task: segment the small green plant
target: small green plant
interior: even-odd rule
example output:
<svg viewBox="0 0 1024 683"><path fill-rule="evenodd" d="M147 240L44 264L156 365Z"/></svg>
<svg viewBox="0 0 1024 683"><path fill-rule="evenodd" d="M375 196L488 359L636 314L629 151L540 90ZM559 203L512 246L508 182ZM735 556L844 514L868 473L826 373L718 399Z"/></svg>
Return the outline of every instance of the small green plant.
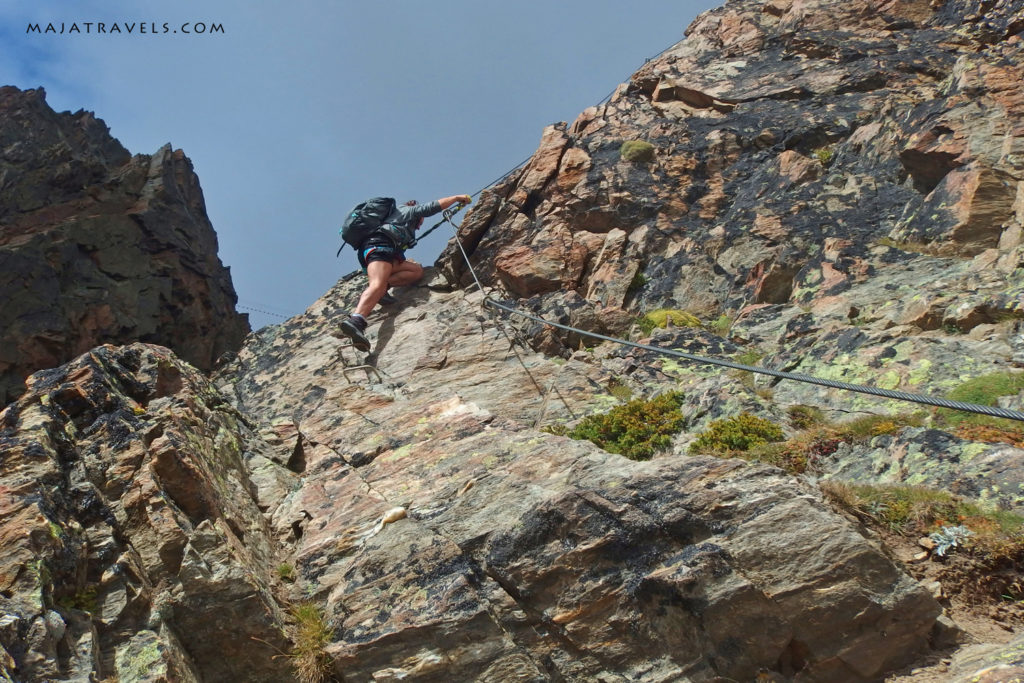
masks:
<svg viewBox="0 0 1024 683"><path fill-rule="evenodd" d="M632 296L636 294L640 290L649 282L649 278L644 273L638 269L634 274L627 289L627 295Z"/></svg>
<svg viewBox="0 0 1024 683"><path fill-rule="evenodd" d="M325 651L333 636L333 631L319 608L311 603L302 603L292 607L291 613L294 623L292 638L294 644L291 656L297 677L301 683L323 683L327 678L332 664Z"/></svg>
<svg viewBox="0 0 1024 683"><path fill-rule="evenodd" d="M647 400L637 399L616 407L607 413L584 417L576 427L566 433L571 439L588 440L608 452L620 454L635 460L647 460L657 452L671 446L673 436L683 428L685 420L679 409L683 401L683 393L672 392ZM554 428L548 428L553 433Z"/></svg>
<svg viewBox="0 0 1024 683"><path fill-rule="evenodd" d="M728 315L723 314L707 325L708 330L717 335L723 337L728 335L732 327L733 321Z"/></svg>
<svg viewBox="0 0 1024 683"><path fill-rule="evenodd" d="M754 366L764 357L765 354L755 349L749 349L739 353L734 358L735 362L745 365Z"/></svg>
<svg viewBox="0 0 1024 683"><path fill-rule="evenodd" d="M822 166L827 168L833 160L834 156L834 148L830 146L820 147L812 151L812 155L820 162Z"/></svg>
<svg viewBox="0 0 1024 683"><path fill-rule="evenodd" d="M640 140L629 140L622 143L620 150L620 155L623 160L631 162L644 163L653 161L655 157L655 148L651 143Z"/></svg>
<svg viewBox="0 0 1024 683"><path fill-rule="evenodd" d="M56 601L59 607L66 609L73 609L91 613L96 612L98 607L97 598L97 587L94 585L87 586L72 595L61 598Z"/></svg>
<svg viewBox="0 0 1024 683"><path fill-rule="evenodd" d="M608 390L610 394L620 401L629 401L632 397L632 390L625 384L618 380L612 379L608 385Z"/></svg>
<svg viewBox="0 0 1024 683"><path fill-rule="evenodd" d="M735 416L712 421L706 430L700 433L696 441L691 444L690 451L696 453L716 453L740 451L747 451L756 446L772 442L783 441L783 433L780 427L768 420L746 413Z"/></svg>
<svg viewBox="0 0 1024 683"><path fill-rule="evenodd" d="M637 322L644 334L649 334L656 328L667 328L670 324L680 327L701 327L701 322L697 317L685 311L674 309L658 309L645 314L640 317Z"/></svg>
<svg viewBox="0 0 1024 683"><path fill-rule="evenodd" d="M755 380L755 373L749 371L737 369L732 369L728 374L749 390L768 400L772 398L770 389L758 389ZM754 349L749 349L739 353L734 358L735 362L745 365L754 366L763 358L764 354Z"/></svg>
<svg viewBox="0 0 1024 683"><path fill-rule="evenodd" d="M288 563L283 563L277 566L277 576L283 581L290 583L294 582L296 577L294 566Z"/></svg>

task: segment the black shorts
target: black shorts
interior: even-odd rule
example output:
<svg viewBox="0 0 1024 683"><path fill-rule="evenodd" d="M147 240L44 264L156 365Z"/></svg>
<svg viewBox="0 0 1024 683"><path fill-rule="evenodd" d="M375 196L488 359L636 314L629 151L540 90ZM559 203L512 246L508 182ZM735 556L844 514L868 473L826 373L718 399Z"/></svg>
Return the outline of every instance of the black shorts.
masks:
<svg viewBox="0 0 1024 683"><path fill-rule="evenodd" d="M403 251L396 248L390 244L365 244L357 253L359 262L364 271L369 263L377 261L386 261L394 263L399 263L405 261L405 256Z"/></svg>

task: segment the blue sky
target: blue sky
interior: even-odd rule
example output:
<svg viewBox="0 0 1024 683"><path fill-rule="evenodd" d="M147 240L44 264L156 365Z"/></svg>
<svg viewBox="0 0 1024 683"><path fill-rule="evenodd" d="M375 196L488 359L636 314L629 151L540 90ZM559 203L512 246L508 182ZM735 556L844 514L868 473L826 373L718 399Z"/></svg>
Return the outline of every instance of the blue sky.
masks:
<svg viewBox="0 0 1024 683"><path fill-rule="evenodd" d="M354 204L376 194L423 201L450 194L474 193L532 153L546 124L573 120L580 111L602 99L648 59L678 40L698 13L722 4L722 0L506 2L394 0L390 2L287 2L107 0L0 0L0 84L46 88L48 104L58 111L92 110L131 153L151 154L167 142L184 150L195 166L219 241L221 261L230 267L241 310L249 314L254 329L302 312L357 264L351 248L336 259L339 219ZM409 255L430 265L451 234L445 226ZM78 24L81 33L59 35L26 33L29 23ZM206 23L207 33L182 34L184 24ZM156 25L157 33L139 34L137 24ZM108 32L114 22L123 27L120 35ZM98 21L107 24L108 33L98 34Z"/></svg>

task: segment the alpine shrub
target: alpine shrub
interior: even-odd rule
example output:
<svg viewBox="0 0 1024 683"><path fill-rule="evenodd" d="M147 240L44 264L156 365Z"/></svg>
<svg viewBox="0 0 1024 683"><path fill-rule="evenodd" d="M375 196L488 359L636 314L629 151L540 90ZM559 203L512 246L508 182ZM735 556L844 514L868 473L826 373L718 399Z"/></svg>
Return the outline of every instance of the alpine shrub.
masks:
<svg viewBox="0 0 1024 683"><path fill-rule="evenodd" d="M649 162L654 160L655 154L655 148L651 143L640 140L631 140L623 142L620 151L621 159L632 162Z"/></svg>
<svg viewBox="0 0 1024 683"><path fill-rule="evenodd" d="M712 421L706 430L698 435L697 440L689 446L692 453L713 453L725 451L747 451L756 446L771 442L783 441L783 433L780 427L765 419L746 413L735 416Z"/></svg>
<svg viewBox="0 0 1024 683"><path fill-rule="evenodd" d="M673 436L683 428L685 420L679 409L683 401L683 394L679 392L670 392L647 401L638 399L616 407L607 413L588 416L566 434L571 438L579 440L588 440L606 451L619 454L634 460L648 460L658 451L666 449L671 446Z"/></svg>

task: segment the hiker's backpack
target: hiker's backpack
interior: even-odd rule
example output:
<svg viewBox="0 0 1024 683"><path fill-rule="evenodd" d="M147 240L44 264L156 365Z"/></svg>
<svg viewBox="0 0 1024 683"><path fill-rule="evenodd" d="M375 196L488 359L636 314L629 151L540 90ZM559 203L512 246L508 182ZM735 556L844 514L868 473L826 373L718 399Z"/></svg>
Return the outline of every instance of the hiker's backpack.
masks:
<svg viewBox="0 0 1024 683"><path fill-rule="evenodd" d="M396 206L394 198L376 197L359 204L348 214L339 232L344 242L358 249L368 237L379 230Z"/></svg>

